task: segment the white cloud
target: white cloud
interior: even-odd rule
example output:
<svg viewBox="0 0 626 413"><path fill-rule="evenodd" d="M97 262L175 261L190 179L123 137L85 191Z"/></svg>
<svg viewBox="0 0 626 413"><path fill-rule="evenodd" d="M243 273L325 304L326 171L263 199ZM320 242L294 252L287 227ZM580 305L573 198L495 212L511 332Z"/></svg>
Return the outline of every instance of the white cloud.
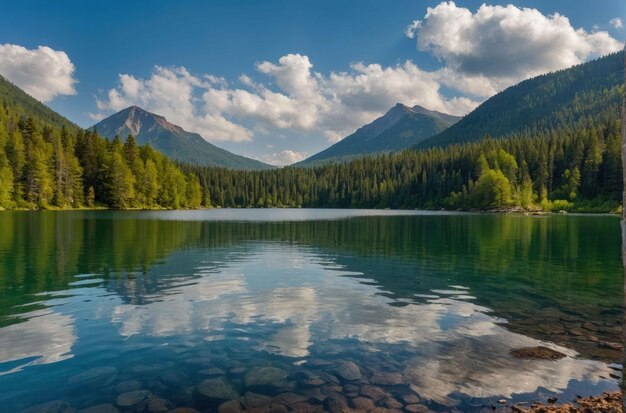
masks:
<svg viewBox="0 0 626 413"><path fill-rule="evenodd" d="M87 117L92 120L98 122L102 120L106 117L104 113L100 113L86 112Z"/></svg>
<svg viewBox="0 0 626 413"><path fill-rule="evenodd" d="M623 20L619 17L617 17L612 19L608 22L616 29L622 29L623 27Z"/></svg>
<svg viewBox="0 0 626 413"><path fill-rule="evenodd" d="M409 24L405 29L405 35L411 39L415 38L417 33L421 27L422 23L420 20L415 20Z"/></svg>
<svg viewBox="0 0 626 413"><path fill-rule="evenodd" d="M295 97L308 98L315 100L318 94L316 82L311 76L311 70L313 66L310 62L307 56L296 54L289 54L280 58L278 66L267 61L257 64L257 70L262 73L269 75L275 78L279 87L290 95Z"/></svg>
<svg viewBox="0 0 626 413"><path fill-rule="evenodd" d="M443 2L433 8L428 8L425 17L410 24L406 30L407 36L417 39L417 49L429 52L440 60L445 66L439 79L443 83L460 91L483 97L488 96L523 79L574 65L594 57L620 50L623 45L604 31L588 32L581 28L575 30L568 18L557 13L546 16L536 9L517 7L513 5L503 6L481 5L475 13L466 8L456 6L454 2Z"/></svg>
<svg viewBox="0 0 626 413"><path fill-rule="evenodd" d="M256 81L246 74L239 76L240 87L233 87L225 79L207 74L199 76L193 75L184 67L156 67L148 79L140 79L128 74L120 74L118 87L110 89L105 99L97 100L98 108L103 112L117 111L134 104L164 116L169 120L191 131L197 132L209 140L250 141L254 132L268 135L275 129L322 134L332 141L338 140L381 115L398 101L411 105L419 104L427 108L455 114L465 114L480 103L464 97L445 98L440 92L439 73L422 71L410 61L394 66L386 67L376 64L352 63L349 71L325 75L313 71L313 65L307 56L291 53L280 58L277 63L265 61L255 64L257 72L270 78L266 83ZM299 153L285 151L267 156L274 162L280 163L289 158L296 159Z"/></svg>
<svg viewBox="0 0 626 413"><path fill-rule="evenodd" d="M292 150L281 150L283 151L273 153L263 156L260 160L264 162L272 165L281 166L288 165L304 160L307 156L307 152L300 152Z"/></svg>
<svg viewBox="0 0 626 413"><path fill-rule="evenodd" d="M77 94L74 85L77 81L74 77L75 68L67 54L63 51L54 50L46 46L40 46L35 49L28 49L22 46L11 44L0 44L0 74L40 101L46 102L58 95L72 95Z"/></svg>

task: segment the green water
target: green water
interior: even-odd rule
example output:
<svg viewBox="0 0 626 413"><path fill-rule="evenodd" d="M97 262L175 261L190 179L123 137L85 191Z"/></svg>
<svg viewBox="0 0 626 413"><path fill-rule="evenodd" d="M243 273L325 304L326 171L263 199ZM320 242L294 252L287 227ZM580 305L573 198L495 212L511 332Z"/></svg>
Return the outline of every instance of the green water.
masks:
<svg viewBox="0 0 626 413"><path fill-rule="evenodd" d="M114 405L121 392L146 389L145 398L125 411L146 411L155 399L170 408L187 407L213 412L225 399L205 396L197 386L204 380L217 378L230 386L244 408L253 406L245 396L249 391L269 397L270 406L282 404L293 410L322 411L354 406L364 393L376 406L401 409L417 403L436 411L480 411L495 398L506 398L511 402L543 400L555 394L561 400L618 388L620 351L612 347L620 343L623 299L619 220L609 216L519 216L377 211L296 210L215 210L164 212L0 212L0 406L12 412L57 399L77 410L104 403ZM510 350L543 345L567 355L559 360L514 359ZM282 374L262 385L252 384L260 366L273 366ZM357 366L358 378L342 376L341 368L350 362ZM371 386L384 391L384 399L371 396Z"/></svg>

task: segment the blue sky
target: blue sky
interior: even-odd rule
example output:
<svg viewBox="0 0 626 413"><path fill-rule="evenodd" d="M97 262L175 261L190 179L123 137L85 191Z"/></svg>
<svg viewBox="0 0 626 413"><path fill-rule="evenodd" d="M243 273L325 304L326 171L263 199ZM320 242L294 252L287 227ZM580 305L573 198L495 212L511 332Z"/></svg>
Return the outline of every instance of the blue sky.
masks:
<svg viewBox="0 0 626 413"><path fill-rule="evenodd" d="M626 39L626 4L623 0L581 1L517 1L507 9L507 3L487 3L479 14L480 0L444 4L438 1L401 0L317 1L99 1L1 1L0 44L0 72L84 128L130 102L162 114L172 121L233 152L283 164L317 152L382 113L397 101L462 115L490 95L526 77L583 61L614 49ZM416 20L421 20L408 34L406 29ZM567 17L569 22L553 17L554 13ZM437 11L426 17L428 6ZM458 29L459 37L449 35ZM524 50L513 50L525 44Z"/></svg>

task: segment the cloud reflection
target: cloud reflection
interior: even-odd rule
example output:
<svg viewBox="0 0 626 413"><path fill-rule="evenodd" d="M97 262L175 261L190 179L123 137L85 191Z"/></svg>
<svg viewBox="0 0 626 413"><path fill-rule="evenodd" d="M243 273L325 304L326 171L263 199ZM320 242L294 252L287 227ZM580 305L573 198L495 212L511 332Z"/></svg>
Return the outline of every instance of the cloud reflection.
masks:
<svg viewBox="0 0 626 413"><path fill-rule="evenodd" d="M491 316L488 309L474 304L465 288L455 286L446 291L432 291L437 297L424 302L398 305L374 284L361 282L332 262L327 262L306 248L276 244L258 244L245 258L222 263L218 271L211 269L191 283L187 281L171 287L160 299L145 305L125 304L115 307L112 317L122 336L141 334L159 337L197 333L211 339L216 333L226 337L236 332L231 325L247 326L252 330L259 325L272 326L271 332L253 340L256 349L291 357L307 357L315 345L333 339L355 339L374 348L399 344L416 354L403 368L404 372L421 395L444 403L455 403L449 396L458 393L474 397L501 396L509 397L517 393L535 392L540 386L552 391L565 390L570 379L585 380L596 383L608 375L608 367L604 363L588 360L577 359L574 351L513 333L497 324L505 321ZM509 353L511 349L540 345L549 346L569 356L557 361L522 361L512 358Z"/></svg>
<svg viewBox="0 0 626 413"><path fill-rule="evenodd" d="M72 358L72 347L76 340L74 321L72 317L45 310L47 311L36 311L21 315L28 320L17 324L10 325L1 329L0 340L0 362L11 366L8 370L4 370L0 364L0 375L8 374L20 371L28 366L53 363Z"/></svg>

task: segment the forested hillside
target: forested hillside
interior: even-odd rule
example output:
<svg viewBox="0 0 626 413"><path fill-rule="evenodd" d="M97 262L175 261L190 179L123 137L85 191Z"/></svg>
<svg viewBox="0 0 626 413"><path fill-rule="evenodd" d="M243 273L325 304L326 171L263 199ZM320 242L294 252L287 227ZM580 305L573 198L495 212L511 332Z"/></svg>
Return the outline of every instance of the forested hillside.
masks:
<svg viewBox="0 0 626 413"><path fill-rule="evenodd" d="M5 108L10 107L18 116L31 116L39 120L40 123L53 127L65 127L75 132L79 127L67 119L32 97L21 89L10 82L0 75L0 102Z"/></svg>
<svg viewBox="0 0 626 413"><path fill-rule="evenodd" d="M25 208L29 209L95 207L125 208L142 207L159 208L199 207L201 202L201 189L197 177L192 174L184 174L173 162L148 146L137 146L133 137L128 137L124 143L118 139L109 141L91 132L69 127L53 127L49 117L42 119L35 118L39 111L29 112L6 103L0 107L0 208Z"/></svg>
<svg viewBox="0 0 626 413"><path fill-rule="evenodd" d="M240 207L313 207L497 209L517 206L547 210L609 211L618 206L622 189L620 147L620 124L616 115L613 121L605 123L582 123L576 131L564 130L538 134L534 137L517 137L505 139L490 139L419 151L407 151L397 154L360 158L344 164L332 164L310 168L284 168L279 170L251 172L212 168L184 167L199 176L207 206Z"/></svg>
<svg viewBox="0 0 626 413"><path fill-rule="evenodd" d="M622 95L624 91L624 61L623 52L619 52L563 70L543 75L524 81L505 90L490 98L461 120L441 133L418 144L416 148L424 148L478 140L486 136L497 137L525 136L530 137L549 130L560 130L565 129L571 131L584 126L592 120L595 124L611 122L620 114Z"/></svg>

